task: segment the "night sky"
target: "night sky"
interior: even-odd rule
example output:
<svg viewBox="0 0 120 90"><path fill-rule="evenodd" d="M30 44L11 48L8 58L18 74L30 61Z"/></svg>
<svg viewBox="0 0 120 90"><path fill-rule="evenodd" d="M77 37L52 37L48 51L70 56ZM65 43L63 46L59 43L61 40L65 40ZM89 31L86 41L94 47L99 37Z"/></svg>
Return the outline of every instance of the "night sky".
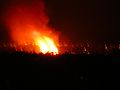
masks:
<svg viewBox="0 0 120 90"><path fill-rule="evenodd" d="M50 19L49 24L53 27L59 32L61 33L60 38L62 38L66 37L72 41L75 42L84 41L93 42L91 41L100 42L116 42L120 40L120 31L118 27L118 17L117 12L118 14L117 7L117 1L115 0L43 0L45 3L46 11ZM13 2L18 0L0 0L0 41L1 41L5 40L8 36L6 28L2 20L3 17L1 16L4 16L4 12L6 7L8 8L10 3L15 3ZM26 0L26 2L27 3L29 3L29 1L34 1L32 0ZM25 0L19 0L20 2L25 1Z"/></svg>

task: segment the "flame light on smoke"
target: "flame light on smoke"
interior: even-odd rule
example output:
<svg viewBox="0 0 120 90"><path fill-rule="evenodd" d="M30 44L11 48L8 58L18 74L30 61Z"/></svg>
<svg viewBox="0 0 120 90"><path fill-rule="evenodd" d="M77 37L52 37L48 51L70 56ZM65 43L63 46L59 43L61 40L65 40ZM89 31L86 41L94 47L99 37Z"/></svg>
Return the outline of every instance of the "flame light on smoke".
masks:
<svg viewBox="0 0 120 90"><path fill-rule="evenodd" d="M44 36L40 36L39 34L39 36L35 38L35 43L38 47L39 45L40 51L44 54L49 53L53 53L53 55L54 55L58 54L58 50L56 46L56 45L52 39L43 35Z"/></svg>
<svg viewBox="0 0 120 90"><path fill-rule="evenodd" d="M44 5L42 1L40 0L38 1L40 2L32 2L31 4L21 3L17 4L19 5L14 5L10 6L6 12L5 20L6 24L7 28L8 26L9 31L12 41L13 41L18 44L22 47L26 45L28 45L28 43L30 43L35 46L33 47L32 46L26 50L28 51L29 53L32 47L33 49L32 50L37 53L41 53L42 52L44 54L48 53L52 53L54 55L58 54L58 46L57 48L58 42L58 36L54 31L53 29L48 26L48 20L49 22L47 15L46 16ZM15 47L18 48L20 47Z"/></svg>

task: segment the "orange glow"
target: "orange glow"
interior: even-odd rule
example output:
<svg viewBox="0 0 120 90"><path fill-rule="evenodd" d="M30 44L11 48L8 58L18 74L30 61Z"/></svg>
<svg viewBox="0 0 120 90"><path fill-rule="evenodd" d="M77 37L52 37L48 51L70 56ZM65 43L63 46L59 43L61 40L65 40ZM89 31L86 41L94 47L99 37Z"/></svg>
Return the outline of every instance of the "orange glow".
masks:
<svg viewBox="0 0 120 90"><path fill-rule="evenodd" d="M46 35L39 33L41 32L34 31L32 34L32 38L31 42L32 40L34 44L35 42L35 47L36 45L35 50L38 46L38 50L37 48L36 53L38 53L42 52L43 54L50 53L54 55L58 54L58 49L56 43L58 42L55 42L56 39L51 38Z"/></svg>
<svg viewBox="0 0 120 90"><path fill-rule="evenodd" d="M40 52L42 52L44 54L49 53L53 53L53 55L54 55L58 54L58 50L53 40L48 37L44 36L43 37L39 37L35 39L35 44L39 46L40 50Z"/></svg>
<svg viewBox="0 0 120 90"><path fill-rule="evenodd" d="M39 0L39 2L34 2L29 5L23 4L16 5L12 5L10 9L9 7L7 11L6 10L5 21L7 28L8 26L10 37L11 37L11 41L12 41L17 44L16 45L15 49L19 51L31 52L40 53L42 52L43 54L50 53L54 55L58 54L58 49L57 45L59 45L58 42L58 36L54 31L53 29L48 26L49 19L48 18L45 12L44 2L43 4L42 0Z"/></svg>

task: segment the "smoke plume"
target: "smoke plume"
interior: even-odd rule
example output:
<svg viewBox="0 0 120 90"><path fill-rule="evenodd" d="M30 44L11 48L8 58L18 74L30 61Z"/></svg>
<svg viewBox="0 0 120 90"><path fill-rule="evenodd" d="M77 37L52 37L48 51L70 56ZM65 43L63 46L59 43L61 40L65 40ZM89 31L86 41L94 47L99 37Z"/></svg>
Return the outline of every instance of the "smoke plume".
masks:
<svg viewBox="0 0 120 90"><path fill-rule="evenodd" d="M48 22L49 24L49 19L47 15L45 10L45 6L43 0L17 0L19 1L14 1L14 3L11 3L6 9L4 16L4 20L5 24L8 29L8 32L10 36L11 40L12 41L16 43L21 45L25 45L25 43L36 43L35 41L37 40L34 40L39 38L42 42L45 37L49 37L51 39L55 42L56 45L58 41L58 36L54 31L54 29L49 27Z"/></svg>

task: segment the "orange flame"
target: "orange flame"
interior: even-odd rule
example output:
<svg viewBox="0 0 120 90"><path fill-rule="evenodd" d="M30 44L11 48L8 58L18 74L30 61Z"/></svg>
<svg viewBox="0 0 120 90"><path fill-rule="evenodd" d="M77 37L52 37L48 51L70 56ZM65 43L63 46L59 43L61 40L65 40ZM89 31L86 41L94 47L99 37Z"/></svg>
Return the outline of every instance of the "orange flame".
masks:
<svg viewBox="0 0 120 90"><path fill-rule="evenodd" d="M51 39L51 38L44 35L41 35L37 32L32 33L34 34L33 40L34 38L35 45L39 47L38 53L41 52L44 54L49 53L53 53L53 55L59 54L58 53L58 49L53 39Z"/></svg>
<svg viewBox="0 0 120 90"><path fill-rule="evenodd" d="M58 54L58 50L53 40L48 37L44 36L42 38L40 37L35 39L36 46L37 45L38 45L40 49L40 51L44 54L49 53L53 53L53 55L54 55Z"/></svg>
<svg viewBox="0 0 120 90"><path fill-rule="evenodd" d="M42 0L39 1L41 2L33 2L29 5L26 4L12 5L10 9L9 7L8 10L6 12L6 19L5 21L7 26L8 26L11 38L15 43L19 44L20 45L16 48L20 48L20 50L22 50L25 51L19 47L23 47L27 45L26 43L30 43L34 46L31 46L31 48L27 49L27 52L31 52L31 50L34 52L38 53L42 52L44 54L48 53L52 53L54 55L58 54L58 49L57 45L58 43L57 34L53 33L53 31L52 29L48 27L48 18L45 12L44 4L43 4ZM32 47L34 49L31 49Z"/></svg>

